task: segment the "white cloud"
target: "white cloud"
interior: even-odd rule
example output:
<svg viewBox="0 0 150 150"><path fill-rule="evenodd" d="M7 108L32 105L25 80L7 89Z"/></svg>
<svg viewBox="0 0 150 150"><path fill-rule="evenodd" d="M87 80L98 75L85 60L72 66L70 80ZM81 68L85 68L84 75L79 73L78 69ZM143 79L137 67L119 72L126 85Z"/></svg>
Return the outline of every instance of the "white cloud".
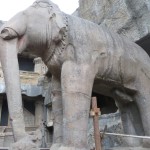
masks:
<svg viewBox="0 0 150 150"><path fill-rule="evenodd" d="M0 20L6 21L10 19L12 17L18 12L25 9L32 4L35 0L0 0ZM55 3L60 7L60 9L66 13L70 14L74 12L78 6L78 0L51 0Z"/></svg>

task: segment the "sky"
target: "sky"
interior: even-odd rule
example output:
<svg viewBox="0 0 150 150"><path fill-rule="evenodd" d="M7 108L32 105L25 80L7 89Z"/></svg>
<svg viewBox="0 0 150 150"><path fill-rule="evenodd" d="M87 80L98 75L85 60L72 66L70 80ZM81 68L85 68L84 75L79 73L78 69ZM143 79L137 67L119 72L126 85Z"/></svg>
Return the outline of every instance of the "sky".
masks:
<svg viewBox="0 0 150 150"><path fill-rule="evenodd" d="M0 0L0 20L7 21L12 17L18 12L23 10L30 6L35 0ZM52 1L59 6L60 9L64 12L68 14L72 14L78 7L78 0L50 0Z"/></svg>

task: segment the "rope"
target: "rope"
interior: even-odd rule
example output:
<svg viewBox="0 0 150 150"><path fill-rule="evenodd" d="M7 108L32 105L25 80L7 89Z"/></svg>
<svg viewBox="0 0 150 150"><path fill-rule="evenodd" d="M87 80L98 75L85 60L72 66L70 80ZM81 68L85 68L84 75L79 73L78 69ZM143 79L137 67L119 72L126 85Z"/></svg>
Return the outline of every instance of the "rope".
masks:
<svg viewBox="0 0 150 150"><path fill-rule="evenodd" d="M115 136L128 137L129 137L143 139L150 139L150 136L142 136L134 135L122 134L114 133L104 132L100 132L101 134Z"/></svg>

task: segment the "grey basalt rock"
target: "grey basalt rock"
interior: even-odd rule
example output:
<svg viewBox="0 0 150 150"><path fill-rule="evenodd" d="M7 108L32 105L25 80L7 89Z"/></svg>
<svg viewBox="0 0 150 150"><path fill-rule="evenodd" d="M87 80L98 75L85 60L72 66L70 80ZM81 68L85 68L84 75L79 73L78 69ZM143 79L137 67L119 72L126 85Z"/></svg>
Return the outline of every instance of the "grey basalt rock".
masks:
<svg viewBox="0 0 150 150"><path fill-rule="evenodd" d="M104 130L106 127L104 126L108 126L107 127L106 131L104 132L115 133L123 133L123 127L121 121L121 117L119 112L115 112L117 113L107 114L101 115L99 120L99 124L101 131L105 131ZM114 136L104 135L103 139L102 140L102 145L103 149L111 148L114 147L125 146L124 144L123 146L124 140L124 138L119 136ZM88 143L90 147L90 149L94 149L95 147L94 133L93 124L93 120L91 117L89 120L88 140Z"/></svg>
<svg viewBox="0 0 150 150"><path fill-rule="evenodd" d="M37 0L32 6L21 12L16 15L1 28L1 41L0 54L6 82L8 100L10 115L12 115L12 123L15 136L18 142L26 135L24 127L23 120L21 97L21 91L19 85L19 74L17 69L16 52L20 53L26 50L30 50L30 53L42 58L52 76L51 87L51 96L54 119L54 133L53 140L54 144L50 150L88 150L90 149L87 143L88 122L92 90L97 93L107 96L112 97L116 102L121 114L123 129L124 127L124 133L129 134L150 136L150 117L149 113L150 105L150 91L149 87L150 81L150 59L146 52L140 47L126 38L115 33L103 27L86 20L73 16L68 15L60 11L57 5L48 0ZM133 147L143 146L150 148L150 140L143 140L128 138L126 141L126 146ZM33 143L31 139L29 139L31 147ZM22 129L18 128L18 124L22 126ZM20 114L18 119L15 114ZM13 74L16 74L15 78Z"/></svg>
<svg viewBox="0 0 150 150"><path fill-rule="evenodd" d="M149 34L150 30L150 23L149 19L150 13L150 1L146 0L113 0L109 1L101 0L92 0L94 1L86 0L80 0L80 5L78 9L78 16L89 20L100 25L106 26L110 29L118 33L126 36L131 39L131 40L136 41L140 39Z"/></svg>

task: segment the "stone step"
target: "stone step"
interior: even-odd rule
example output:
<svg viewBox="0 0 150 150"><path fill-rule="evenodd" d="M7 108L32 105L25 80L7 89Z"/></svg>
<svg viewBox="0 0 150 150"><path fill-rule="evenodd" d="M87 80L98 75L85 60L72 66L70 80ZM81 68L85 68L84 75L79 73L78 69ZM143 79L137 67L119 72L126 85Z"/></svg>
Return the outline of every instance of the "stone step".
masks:
<svg viewBox="0 0 150 150"><path fill-rule="evenodd" d="M0 150L9 150L9 148L7 147L0 147ZM48 148L41 148L38 150L51 150Z"/></svg>
<svg viewBox="0 0 150 150"><path fill-rule="evenodd" d="M104 150L150 150L150 148L146 148L138 147L117 147L113 148L109 148Z"/></svg>

